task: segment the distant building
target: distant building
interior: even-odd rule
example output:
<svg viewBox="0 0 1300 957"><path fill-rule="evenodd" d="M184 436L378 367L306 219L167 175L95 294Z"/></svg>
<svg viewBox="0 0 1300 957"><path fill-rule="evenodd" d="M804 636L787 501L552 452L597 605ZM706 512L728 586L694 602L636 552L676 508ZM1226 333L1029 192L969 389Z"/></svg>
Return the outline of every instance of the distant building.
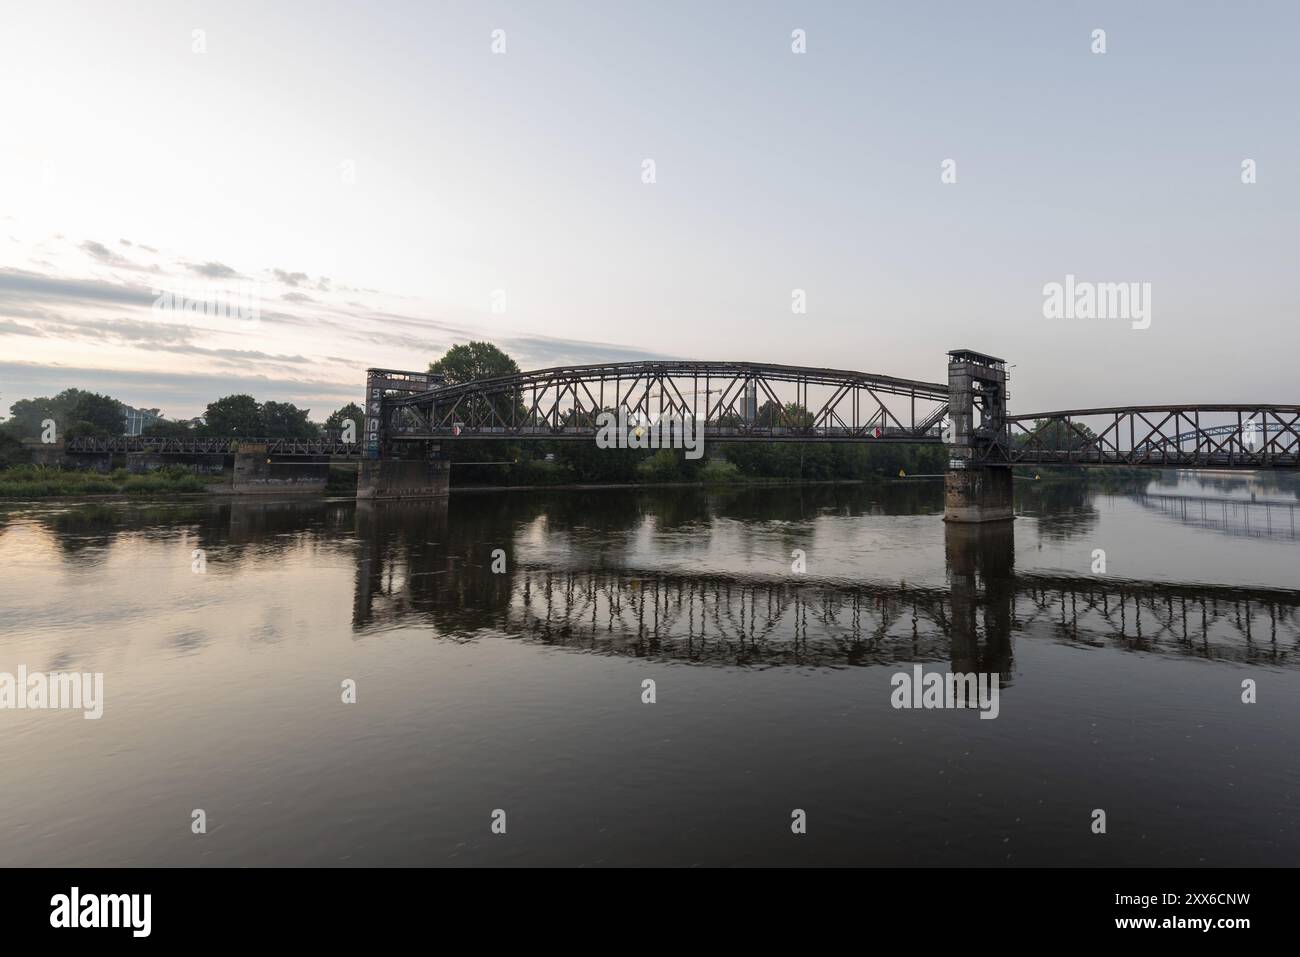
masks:
<svg viewBox="0 0 1300 957"><path fill-rule="evenodd" d="M740 399L740 417L743 422L751 424L756 422L759 407L758 402L757 383L752 381L744 386L744 391Z"/></svg>
<svg viewBox="0 0 1300 957"><path fill-rule="evenodd" d="M128 406L124 406L124 435L131 436L141 435L144 429L157 422L161 417L161 409L138 409Z"/></svg>

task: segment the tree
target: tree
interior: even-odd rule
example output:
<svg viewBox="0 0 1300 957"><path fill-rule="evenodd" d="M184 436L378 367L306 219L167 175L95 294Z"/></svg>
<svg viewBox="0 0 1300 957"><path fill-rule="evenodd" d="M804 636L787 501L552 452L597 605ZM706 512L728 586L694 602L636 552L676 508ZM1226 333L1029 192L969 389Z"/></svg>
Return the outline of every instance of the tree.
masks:
<svg viewBox="0 0 1300 957"><path fill-rule="evenodd" d="M654 453L647 450L620 448L601 449L593 442L562 441L551 443L541 443L543 449L553 450L556 460L568 466L572 470L575 481L592 482L636 482L638 465Z"/></svg>
<svg viewBox="0 0 1300 957"><path fill-rule="evenodd" d="M40 437L45 419L54 419L60 436L90 435L99 436L120 436L125 428L123 404L109 396L70 387L55 396L20 400L10 407L11 418L5 423L5 431L21 440Z"/></svg>
<svg viewBox="0 0 1300 957"><path fill-rule="evenodd" d="M343 428L347 420L353 420L358 435L362 433L365 412L358 404L351 402L334 411L326 420L324 424L325 428L339 429Z"/></svg>
<svg viewBox="0 0 1300 957"><path fill-rule="evenodd" d="M262 409L253 397L245 394L236 394L223 397L209 404L206 411L206 434L216 436L238 436L257 437L265 434L265 424L262 417Z"/></svg>
<svg viewBox="0 0 1300 957"><path fill-rule="evenodd" d="M55 401L62 400L68 409L68 431L70 435L73 427L81 423L86 423L89 427L89 431L83 429L83 434L94 434L114 436L121 435L125 429L125 407L121 402L108 396L74 389L69 389L57 396Z"/></svg>
<svg viewBox="0 0 1300 957"><path fill-rule="evenodd" d="M442 358L429 364L429 372L445 375L448 384L458 384L476 380L514 374L520 371L516 362L496 346L488 342L472 341L464 345L453 345Z"/></svg>
<svg viewBox="0 0 1300 957"><path fill-rule="evenodd" d="M16 465L30 463L31 459L30 453L21 443L20 438L0 426L0 468ZM6 422L5 427L10 423Z"/></svg>
<svg viewBox="0 0 1300 957"><path fill-rule="evenodd" d="M194 434L194 428L189 422L160 418L143 429L141 434L146 437L183 438Z"/></svg>
<svg viewBox="0 0 1300 957"><path fill-rule="evenodd" d="M760 427L771 427L781 424L781 406L769 398L758 407L754 415L754 425Z"/></svg>
<svg viewBox="0 0 1300 957"><path fill-rule="evenodd" d="M309 421L310 409L300 409L291 403L267 401L260 408L264 436L271 438L306 439L318 437L319 429Z"/></svg>
<svg viewBox="0 0 1300 957"><path fill-rule="evenodd" d="M1015 435L1014 441L1021 447L1038 447L1052 451L1076 451L1092 444L1096 439L1096 434L1083 423L1073 422L1068 428L1063 419L1035 419L1029 432Z"/></svg>
<svg viewBox="0 0 1300 957"><path fill-rule="evenodd" d="M10 408L10 417L4 424L5 432L18 439L36 439L41 435L42 423L45 419L53 419L62 428L64 415L55 399L48 397L18 400Z"/></svg>
<svg viewBox="0 0 1300 957"><path fill-rule="evenodd" d="M518 374L520 370L516 362L491 342L472 341L464 345L453 345L442 358L429 365L429 372L444 375L449 385ZM516 422L522 422L527 413L522 401L516 402L514 395L502 394L489 399L477 399L461 405L464 421L487 423L510 423L513 417Z"/></svg>
<svg viewBox="0 0 1300 957"><path fill-rule="evenodd" d="M451 385L515 374L520 371L516 361L490 342L472 341L464 345L453 345L442 358L429 364L429 372L445 376L447 384ZM503 394L487 399L480 398L460 404L457 417L466 422L502 424L523 423L528 411L513 395ZM475 462L517 461L522 457L518 444L513 442L456 440L445 444L444 449L454 463L458 461ZM462 475L472 477L486 469L494 469L498 481L501 473L498 466L461 468Z"/></svg>
<svg viewBox="0 0 1300 957"><path fill-rule="evenodd" d="M803 405L793 402L780 405L769 398L756 411L754 423L755 427L810 428L814 417Z"/></svg>

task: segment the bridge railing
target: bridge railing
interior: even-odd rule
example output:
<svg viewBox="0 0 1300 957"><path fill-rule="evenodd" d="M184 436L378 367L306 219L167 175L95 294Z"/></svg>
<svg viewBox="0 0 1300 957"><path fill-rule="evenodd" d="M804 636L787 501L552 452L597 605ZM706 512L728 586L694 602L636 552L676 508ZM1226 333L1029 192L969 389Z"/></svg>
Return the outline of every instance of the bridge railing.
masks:
<svg viewBox="0 0 1300 957"><path fill-rule="evenodd" d="M873 427L869 428L827 427L796 428L776 426L709 426L703 427L702 434L706 440L748 442L869 441L918 444L942 444L941 430L937 427L917 431L903 427ZM599 430L592 425L570 426L532 425L504 426L472 426L461 424L431 428L421 425L410 424L395 426L390 432L390 438L397 440L497 439L502 440L593 440ZM636 433L635 427L625 430L613 430L616 436L627 437Z"/></svg>
<svg viewBox="0 0 1300 957"><path fill-rule="evenodd" d="M361 444L343 442L336 439L295 439L260 437L155 437L137 436L99 437L81 436L65 440L65 451L85 454L150 453L165 455L226 455L238 452L241 446L254 446L265 449L266 454L288 456L312 456L359 457L362 451Z"/></svg>

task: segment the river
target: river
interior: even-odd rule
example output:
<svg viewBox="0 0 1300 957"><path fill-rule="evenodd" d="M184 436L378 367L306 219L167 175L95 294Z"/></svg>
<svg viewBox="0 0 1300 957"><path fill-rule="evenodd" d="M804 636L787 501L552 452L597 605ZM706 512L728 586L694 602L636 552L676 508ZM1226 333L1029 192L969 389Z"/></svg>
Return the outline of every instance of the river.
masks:
<svg viewBox="0 0 1300 957"><path fill-rule="evenodd" d="M941 481L764 488L457 492L443 502L358 504L348 499L52 502L0 504L0 671L103 673L102 718L72 710L0 709L7 774L0 795L0 863L7 865L733 865L768 864L973 865L1283 865L1300 858L1300 486L1291 477L1154 473L1101 486L1067 481L1018 481L1015 523L980 528L944 526ZM995 720L977 708L895 708L896 674L991 673L999 690Z"/></svg>

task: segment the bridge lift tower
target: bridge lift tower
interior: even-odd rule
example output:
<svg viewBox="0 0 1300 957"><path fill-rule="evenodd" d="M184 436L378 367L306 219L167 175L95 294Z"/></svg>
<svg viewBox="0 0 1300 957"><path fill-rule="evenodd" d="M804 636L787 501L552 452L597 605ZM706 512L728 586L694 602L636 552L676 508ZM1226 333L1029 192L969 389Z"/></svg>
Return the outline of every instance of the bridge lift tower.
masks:
<svg viewBox="0 0 1300 957"><path fill-rule="evenodd" d="M1007 415L1007 374L1005 360L966 349L949 351L949 410L950 426L944 437L950 459L945 475L945 521L971 523L1012 520L1012 474L1006 453L1009 442Z"/></svg>
<svg viewBox="0 0 1300 957"><path fill-rule="evenodd" d="M450 463L436 441L403 442L400 449L392 440L396 411L390 403L396 397L425 392L442 385L446 378L440 374L373 368L367 371L365 418L365 454L359 465L357 495L359 499L377 499L441 496L449 493Z"/></svg>

